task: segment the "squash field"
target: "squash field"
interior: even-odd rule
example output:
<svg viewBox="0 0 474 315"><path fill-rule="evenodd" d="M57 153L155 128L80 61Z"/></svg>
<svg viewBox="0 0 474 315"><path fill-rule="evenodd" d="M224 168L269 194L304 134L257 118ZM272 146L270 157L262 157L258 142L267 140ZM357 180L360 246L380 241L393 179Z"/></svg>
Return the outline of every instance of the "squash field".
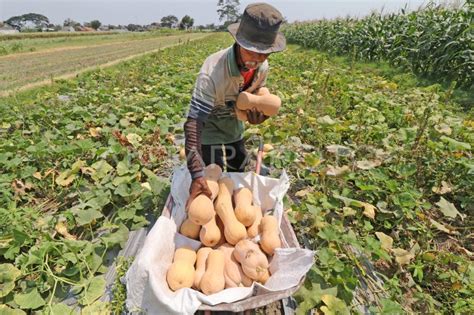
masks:
<svg viewBox="0 0 474 315"><path fill-rule="evenodd" d="M474 167L472 156L474 117L453 101L451 92L438 85L419 87L405 77L388 78L330 57L315 50L290 45L284 53L270 56L269 90L282 98L282 112L259 126L247 126L248 150L256 148L259 136L275 148L265 156L264 164L271 168L271 176L278 176L284 168L290 176L291 185L285 204L301 245L316 251L315 264L295 297L298 303L297 313L349 314L358 312L365 307L368 312L388 314L419 313L472 313L474 309L473 219L474 191ZM99 300L106 289L104 275L113 260L108 254L124 246L130 231L152 224L159 214L169 190L169 181L173 166L179 164L177 139L184 137L182 128L197 73L207 55L232 44L231 36L219 33L111 67L86 73L73 80L59 81L48 87L20 93L0 100L0 314L80 314L120 313L124 306L124 288L116 281L114 302L108 304ZM124 262L118 270L121 275L127 267Z"/></svg>

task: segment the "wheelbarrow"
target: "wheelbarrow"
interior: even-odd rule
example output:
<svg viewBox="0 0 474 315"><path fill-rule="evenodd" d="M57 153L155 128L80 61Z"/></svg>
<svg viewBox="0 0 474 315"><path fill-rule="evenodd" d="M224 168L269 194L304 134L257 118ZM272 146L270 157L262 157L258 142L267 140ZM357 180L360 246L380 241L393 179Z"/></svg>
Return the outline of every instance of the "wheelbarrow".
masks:
<svg viewBox="0 0 474 315"><path fill-rule="evenodd" d="M297 291L304 281L304 276L297 285L289 289L280 291L270 292L265 292L257 288L250 297L242 300L231 303L223 303L215 305L209 305L203 304L198 308L206 315L221 312L244 312L249 315L249 311L289 297L296 291ZM285 247L300 248L297 238L286 213L283 213L280 228L281 232L280 236L282 240L282 246ZM173 200L170 193L161 215L170 218L173 211ZM259 150L257 155L256 172L258 175L261 170L263 145L260 141Z"/></svg>

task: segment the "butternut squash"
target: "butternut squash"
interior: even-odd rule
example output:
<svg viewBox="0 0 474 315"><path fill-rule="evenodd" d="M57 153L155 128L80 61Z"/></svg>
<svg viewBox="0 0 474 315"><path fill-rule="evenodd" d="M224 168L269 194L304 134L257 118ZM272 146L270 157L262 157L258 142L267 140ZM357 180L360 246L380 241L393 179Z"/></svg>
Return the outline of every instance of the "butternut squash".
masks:
<svg viewBox="0 0 474 315"><path fill-rule="evenodd" d="M222 174L222 170L220 166L216 164L210 164L204 168L204 176L209 180L218 181L220 178Z"/></svg>
<svg viewBox="0 0 474 315"><path fill-rule="evenodd" d="M185 236L192 239L198 239L201 228L201 226L194 223L188 218L182 223L182 224L180 228L180 233Z"/></svg>
<svg viewBox="0 0 474 315"><path fill-rule="evenodd" d="M225 265L225 261L224 252L217 250L212 250L209 254L206 263L206 270L200 282L200 288L203 293L207 295L213 294L222 291L225 287L224 269Z"/></svg>
<svg viewBox="0 0 474 315"><path fill-rule="evenodd" d="M244 274L241 266L235 259L232 254L234 250L233 246L227 243L226 243L217 248L224 253L225 259L225 263L224 276L226 285L225 288L229 288L243 286L249 286L252 284L252 280Z"/></svg>
<svg viewBox="0 0 474 315"><path fill-rule="evenodd" d="M212 249L208 247L201 247L197 252L196 268L193 286L196 290L200 290L200 282L205 271L206 265L206 261L210 252L212 251Z"/></svg>
<svg viewBox="0 0 474 315"><path fill-rule="evenodd" d="M241 110L236 107L235 106L235 111L237 119L241 121L246 121L248 120L247 116L247 112L245 110Z"/></svg>
<svg viewBox="0 0 474 315"><path fill-rule="evenodd" d="M232 179L228 178L222 178L218 181L219 185L219 194L216 200L215 204L215 208L217 213L221 219L224 224L224 234L226 239L228 243L234 245L238 242L243 239L247 237L247 232L245 226L236 219L232 205L232 201L233 183Z"/></svg>
<svg viewBox="0 0 474 315"><path fill-rule="evenodd" d="M222 221L218 215L216 215L216 223L221 233L221 237L218 243L215 247L218 247L225 243L226 243L224 231L224 225Z"/></svg>
<svg viewBox="0 0 474 315"><path fill-rule="evenodd" d="M209 247L213 247L218 244L221 238L221 232L218 226L217 226L215 217L201 227L199 235L200 240L204 245Z"/></svg>
<svg viewBox="0 0 474 315"><path fill-rule="evenodd" d="M243 225L247 227L252 225L256 218L256 213L255 209L252 205L253 198L252 193L248 188L244 187L234 192L235 210L235 216Z"/></svg>
<svg viewBox="0 0 474 315"><path fill-rule="evenodd" d="M265 215L262 219L259 228L261 233L260 244L261 248L262 246L263 251L269 255L273 255L275 248L281 247L281 241L279 236L279 232L278 223L276 217L269 215Z"/></svg>
<svg viewBox="0 0 474 315"><path fill-rule="evenodd" d="M239 109L236 105L235 109L236 115L238 120L245 121L249 120L248 119L246 110ZM261 96L270 94L270 91L265 87L261 87L255 94L259 96Z"/></svg>
<svg viewBox="0 0 474 315"><path fill-rule="evenodd" d="M195 199L191 201L188 211L188 218L194 223L198 225L203 225L207 223L215 216L215 212L213 204L211 200L205 194L199 194Z"/></svg>
<svg viewBox="0 0 474 315"><path fill-rule="evenodd" d="M220 166L216 164L209 164L204 170L204 175L207 184L212 193L211 200L215 200L218 194L219 189L218 182L217 182L221 176L222 172L222 170Z"/></svg>
<svg viewBox="0 0 474 315"><path fill-rule="evenodd" d="M194 282L194 278L195 274L194 264L196 260L196 254L194 250L187 247L183 247L176 250L174 255L173 262L167 272L166 278L169 286L171 290L175 291L182 288L191 288Z"/></svg>
<svg viewBox="0 0 474 315"><path fill-rule="evenodd" d="M273 116L277 114L281 105L281 99L277 96L273 94L256 95L246 92L241 92L237 99L236 105L237 109L244 110L244 111L255 108L260 111L267 116Z"/></svg>
<svg viewBox="0 0 474 315"><path fill-rule="evenodd" d="M242 240L236 244L234 250L233 255L237 261L241 264L244 274L250 278L259 282L264 283L268 278L268 269L269 265L268 260L264 253L260 249L258 245L249 240Z"/></svg>
<svg viewBox="0 0 474 315"><path fill-rule="evenodd" d="M259 88L257 92L254 94L261 96L271 94L268 88L264 87L260 87L262 88Z"/></svg>
<svg viewBox="0 0 474 315"><path fill-rule="evenodd" d="M256 216L255 220L252 225L247 228L247 235L249 238L253 238L257 236L259 232L259 227L262 217L262 211L260 206L254 206L253 205Z"/></svg>

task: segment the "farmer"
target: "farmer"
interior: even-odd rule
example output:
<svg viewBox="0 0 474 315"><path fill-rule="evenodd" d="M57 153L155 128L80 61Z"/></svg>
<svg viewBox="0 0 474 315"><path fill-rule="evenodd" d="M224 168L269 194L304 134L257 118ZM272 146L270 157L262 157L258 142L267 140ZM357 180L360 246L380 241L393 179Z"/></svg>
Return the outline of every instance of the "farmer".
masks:
<svg viewBox="0 0 474 315"><path fill-rule="evenodd" d="M247 156L243 138L244 124L236 118L234 106L240 92L256 93L258 89L265 86L268 73L268 56L272 53L285 50L286 42L284 35L278 31L283 19L281 13L271 5L263 3L257 3L246 6L240 22L228 26L228 30L236 41L232 46L211 55L206 59L198 75L191 101L188 116L184 126L185 136L185 151L187 158L187 163L192 179L189 202L202 193L210 197L211 193L203 177L203 162L207 165L214 163L222 166L226 165L227 171L243 172ZM259 124L269 118L254 109L246 111L249 124Z"/></svg>

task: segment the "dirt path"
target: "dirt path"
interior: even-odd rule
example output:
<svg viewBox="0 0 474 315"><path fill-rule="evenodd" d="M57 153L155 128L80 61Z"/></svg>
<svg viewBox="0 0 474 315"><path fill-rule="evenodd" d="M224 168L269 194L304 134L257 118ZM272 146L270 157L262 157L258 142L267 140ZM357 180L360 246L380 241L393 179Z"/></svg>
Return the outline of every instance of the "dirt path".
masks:
<svg viewBox="0 0 474 315"><path fill-rule="evenodd" d="M188 35L160 37L153 39L136 40L127 42L109 43L101 45L94 45L83 47L70 47L25 54L19 54L0 58L0 96L5 96L15 92L47 84L59 79L65 79L73 77L80 73L94 69L98 67L102 68L114 65L120 62L134 58L185 42L202 38L210 35L206 34L188 34Z"/></svg>

